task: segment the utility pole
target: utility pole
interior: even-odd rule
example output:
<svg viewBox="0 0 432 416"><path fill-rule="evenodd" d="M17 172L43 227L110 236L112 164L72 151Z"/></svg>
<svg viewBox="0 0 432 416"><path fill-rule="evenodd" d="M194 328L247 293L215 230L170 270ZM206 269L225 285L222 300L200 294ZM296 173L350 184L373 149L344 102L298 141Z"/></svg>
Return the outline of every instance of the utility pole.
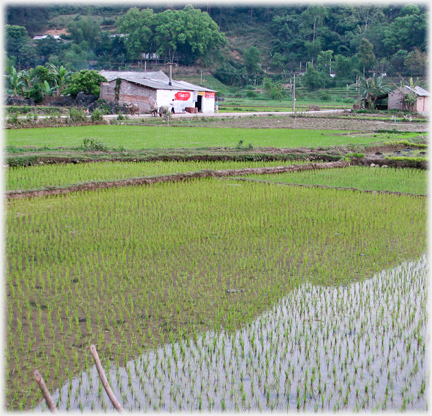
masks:
<svg viewBox="0 0 432 416"><path fill-rule="evenodd" d="M295 113L295 99L296 101L295 94L295 72L294 75L293 79L292 94L292 112Z"/></svg>
<svg viewBox="0 0 432 416"><path fill-rule="evenodd" d="M359 77L357 74L356 79L356 96L357 102L359 106L360 109L361 107L360 99L359 82Z"/></svg>
<svg viewBox="0 0 432 416"><path fill-rule="evenodd" d="M173 62L171 62L173 61L169 62L169 68L170 66L169 73L169 86L173 85L172 84L172 68Z"/></svg>
<svg viewBox="0 0 432 416"><path fill-rule="evenodd" d="M201 70L201 82L200 82L202 86L203 82L203 77L202 68Z"/></svg>

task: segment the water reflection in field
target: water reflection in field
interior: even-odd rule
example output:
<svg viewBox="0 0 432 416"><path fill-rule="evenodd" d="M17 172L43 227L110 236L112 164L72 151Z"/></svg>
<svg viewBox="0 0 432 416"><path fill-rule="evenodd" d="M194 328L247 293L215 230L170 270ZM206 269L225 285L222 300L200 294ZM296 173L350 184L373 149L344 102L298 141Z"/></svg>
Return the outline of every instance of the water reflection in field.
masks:
<svg viewBox="0 0 432 416"><path fill-rule="evenodd" d="M124 368L110 368L106 370L113 391L125 409L146 411L249 410L360 410L409 409L426 410L428 341L427 324L428 264L425 256L418 261L405 263L395 269L379 273L372 279L347 286L327 287L305 285L292 292L271 310L261 316L252 324L233 334L208 332L199 337L172 344L167 344L132 361ZM60 409L113 410L112 406L94 369L65 385L52 396ZM43 402L35 410L47 409Z"/></svg>

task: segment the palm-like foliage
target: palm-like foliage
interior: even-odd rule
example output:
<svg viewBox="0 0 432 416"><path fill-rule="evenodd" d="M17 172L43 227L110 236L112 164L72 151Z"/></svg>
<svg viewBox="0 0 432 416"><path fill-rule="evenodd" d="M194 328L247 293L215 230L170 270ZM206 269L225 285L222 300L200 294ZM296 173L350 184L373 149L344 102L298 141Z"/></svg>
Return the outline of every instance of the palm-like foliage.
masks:
<svg viewBox="0 0 432 416"><path fill-rule="evenodd" d="M13 66L8 68L7 69L7 80L9 85L9 89L12 93L14 97L20 94L18 93L22 93L24 82L22 78L22 74L21 72L17 72L16 68Z"/></svg>
<svg viewBox="0 0 432 416"><path fill-rule="evenodd" d="M31 90L33 86L33 85L37 79L36 72L34 68L30 68L29 70L23 70L20 72L22 81L23 83L23 88L25 92Z"/></svg>
<svg viewBox="0 0 432 416"><path fill-rule="evenodd" d="M69 77L71 73L71 71L70 71L63 66L55 66L54 64L50 64L50 70L53 75L54 75L56 84L55 90L57 96L60 95L66 86Z"/></svg>
<svg viewBox="0 0 432 416"><path fill-rule="evenodd" d="M375 108L376 101L378 97L383 94L389 93L391 91L391 87L388 85L384 85L383 80L383 75L377 77L374 73L371 78L360 77L360 89L362 97L366 102L368 102L371 108Z"/></svg>

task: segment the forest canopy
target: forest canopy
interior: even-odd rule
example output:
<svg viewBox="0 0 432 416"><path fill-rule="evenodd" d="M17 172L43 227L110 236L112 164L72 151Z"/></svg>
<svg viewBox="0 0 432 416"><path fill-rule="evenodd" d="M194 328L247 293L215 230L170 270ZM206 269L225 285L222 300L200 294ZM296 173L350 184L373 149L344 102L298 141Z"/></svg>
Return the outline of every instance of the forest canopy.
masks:
<svg viewBox="0 0 432 416"><path fill-rule="evenodd" d="M385 72L390 76L425 76L427 66L427 9L425 5L411 4L376 5L372 4L325 5L311 4L267 7L263 5L239 6L207 6L202 9L191 6L156 7L153 3L150 7L62 5L32 6L25 5L9 6L6 10L6 67L14 66L19 70L52 64L74 71L85 69L130 69L147 56L157 56L161 64L171 60L182 65L208 67L221 81L234 85L262 82L264 77L309 71L310 85L329 85L331 73L341 85L346 81L352 82L357 75L368 75L370 71ZM42 34L53 27L67 32L58 39L49 36L36 42L32 39L35 34Z"/></svg>

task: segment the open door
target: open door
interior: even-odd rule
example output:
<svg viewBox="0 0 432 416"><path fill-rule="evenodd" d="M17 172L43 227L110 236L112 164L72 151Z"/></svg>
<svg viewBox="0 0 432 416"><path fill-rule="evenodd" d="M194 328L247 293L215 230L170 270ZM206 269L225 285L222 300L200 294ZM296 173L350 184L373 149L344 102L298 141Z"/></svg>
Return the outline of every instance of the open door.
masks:
<svg viewBox="0 0 432 416"><path fill-rule="evenodd" d="M196 104L195 102L195 106L198 110L198 112L202 112L202 98L204 98L200 95L198 95L197 100Z"/></svg>

